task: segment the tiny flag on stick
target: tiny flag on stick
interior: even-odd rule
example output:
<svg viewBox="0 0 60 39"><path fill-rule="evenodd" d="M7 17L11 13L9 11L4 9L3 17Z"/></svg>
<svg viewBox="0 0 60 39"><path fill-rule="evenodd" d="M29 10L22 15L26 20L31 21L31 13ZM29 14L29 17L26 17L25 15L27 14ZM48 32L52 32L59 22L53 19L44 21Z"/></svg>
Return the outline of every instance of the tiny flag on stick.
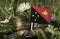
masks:
<svg viewBox="0 0 60 39"><path fill-rule="evenodd" d="M43 8L35 6L32 6L31 11L31 22L35 23L44 24L49 24L51 21L51 9L49 8Z"/></svg>

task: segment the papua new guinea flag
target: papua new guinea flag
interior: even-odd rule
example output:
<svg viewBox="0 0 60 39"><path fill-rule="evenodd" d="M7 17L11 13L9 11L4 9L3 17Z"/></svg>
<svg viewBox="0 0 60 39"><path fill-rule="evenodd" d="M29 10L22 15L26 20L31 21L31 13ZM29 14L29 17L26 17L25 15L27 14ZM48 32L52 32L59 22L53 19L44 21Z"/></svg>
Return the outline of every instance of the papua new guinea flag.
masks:
<svg viewBox="0 0 60 39"><path fill-rule="evenodd" d="M31 22L43 24L49 24L51 21L51 9L49 8L43 8L36 6L32 6L31 9Z"/></svg>

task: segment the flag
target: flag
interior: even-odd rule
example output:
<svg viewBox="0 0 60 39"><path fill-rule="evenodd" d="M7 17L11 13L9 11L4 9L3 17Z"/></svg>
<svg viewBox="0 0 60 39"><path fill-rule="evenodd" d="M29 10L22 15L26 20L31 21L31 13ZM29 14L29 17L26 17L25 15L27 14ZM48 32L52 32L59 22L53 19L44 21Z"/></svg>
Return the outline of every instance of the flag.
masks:
<svg viewBox="0 0 60 39"><path fill-rule="evenodd" d="M51 21L51 9L49 8L43 8L36 6L32 6L31 11L31 19L30 17L31 21L31 22L43 24L49 24Z"/></svg>

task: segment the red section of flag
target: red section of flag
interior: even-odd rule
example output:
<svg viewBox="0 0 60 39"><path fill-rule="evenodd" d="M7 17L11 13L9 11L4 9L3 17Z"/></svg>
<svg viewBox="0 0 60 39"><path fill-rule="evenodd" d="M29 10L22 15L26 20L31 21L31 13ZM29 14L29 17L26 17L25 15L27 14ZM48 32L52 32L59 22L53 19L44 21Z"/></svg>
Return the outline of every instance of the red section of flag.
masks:
<svg viewBox="0 0 60 39"><path fill-rule="evenodd" d="M40 15L49 23L51 22L51 9L49 8L43 8L35 6L32 6L39 14Z"/></svg>

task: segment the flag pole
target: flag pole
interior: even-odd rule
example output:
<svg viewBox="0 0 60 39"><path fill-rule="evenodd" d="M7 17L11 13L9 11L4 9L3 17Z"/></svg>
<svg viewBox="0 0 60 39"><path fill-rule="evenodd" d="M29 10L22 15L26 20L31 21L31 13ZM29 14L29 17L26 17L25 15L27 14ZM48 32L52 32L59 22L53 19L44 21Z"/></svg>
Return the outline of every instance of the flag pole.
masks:
<svg viewBox="0 0 60 39"><path fill-rule="evenodd" d="M33 30L33 22L31 22L31 30Z"/></svg>

